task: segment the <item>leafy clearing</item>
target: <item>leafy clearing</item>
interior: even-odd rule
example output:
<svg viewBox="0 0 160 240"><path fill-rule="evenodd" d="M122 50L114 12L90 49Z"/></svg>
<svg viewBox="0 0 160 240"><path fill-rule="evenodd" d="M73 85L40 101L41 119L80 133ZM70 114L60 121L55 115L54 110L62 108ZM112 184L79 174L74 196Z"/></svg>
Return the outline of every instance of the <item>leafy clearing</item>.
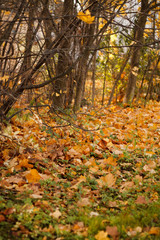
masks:
<svg viewBox="0 0 160 240"><path fill-rule="evenodd" d="M26 111L23 115L15 116L7 126L2 126L0 152L1 179L0 184L0 239L39 239L76 240L141 239L160 239L160 177L159 173L160 165L160 116L159 112L160 103L151 101L146 108L142 106L127 107L113 106L107 109L98 107L94 110L89 108L87 115L81 112L71 119L66 113L65 117L50 115L43 109L39 110L39 116ZM62 127L67 121L73 121L74 125Z"/></svg>

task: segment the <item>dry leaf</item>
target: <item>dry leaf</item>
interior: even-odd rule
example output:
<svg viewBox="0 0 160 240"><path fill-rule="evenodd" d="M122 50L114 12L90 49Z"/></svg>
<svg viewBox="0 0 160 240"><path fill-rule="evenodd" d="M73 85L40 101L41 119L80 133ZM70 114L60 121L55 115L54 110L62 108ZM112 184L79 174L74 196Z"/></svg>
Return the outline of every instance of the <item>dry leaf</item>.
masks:
<svg viewBox="0 0 160 240"><path fill-rule="evenodd" d="M115 176L111 173L107 174L107 175L102 177L97 181L101 187L107 185L109 187L113 187L115 184L116 180Z"/></svg>
<svg viewBox="0 0 160 240"><path fill-rule="evenodd" d="M82 207L90 205L90 202L88 198L81 198L77 203L78 208L79 207Z"/></svg>
<svg viewBox="0 0 160 240"><path fill-rule="evenodd" d="M142 232L142 228L138 226L139 227L137 227L133 229L129 229L131 230L127 232L127 235L131 237L133 237L137 235L137 234Z"/></svg>
<svg viewBox="0 0 160 240"><path fill-rule="evenodd" d="M97 212L90 212L90 216L92 217L95 216L99 216L99 213Z"/></svg>
<svg viewBox="0 0 160 240"><path fill-rule="evenodd" d="M116 208L118 206L116 201L109 201L108 204L109 207L112 208Z"/></svg>
<svg viewBox="0 0 160 240"><path fill-rule="evenodd" d="M5 220L5 216L1 214L0 215L0 222L6 221Z"/></svg>
<svg viewBox="0 0 160 240"><path fill-rule="evenodd" d="M99 231L97 235L95 235L95 239L98 240L111 240L107 237L108 235L108 233L103 231Z"/></svg>
<svg viewBox="0 0 160 240"><path fill-rule="evenodd" d="M23 166L24 167L28 169L33 168L33 165L28 163L28 159L23 159L19 161L19 163L15 168L16 170L20 170Z"/></svg>
<svg viewBox="0 0 160 240"><path fill-rule="evenodd" d="M149 234L154 235L160 235L160 227L151 227L150 232L149 230Z"/></svg>
<svg viewBox="0 0 160 240"><path fill-rule="evenodd" d="M130 182L126 182L122 184L121 183L120 192L128 191L126 190L128 190L132 188L133 188L134 184L131 180Z"/></svg>
<svg viewBox="0 0 160 240"><path fill-rule="evenodd" d="M79 181L70 188L77 189L80 183L82 182L86 182L86 177L82 175L76 180Z"/></svg>
<svg viewBox="0 0 160 240"><path fill-rule="evenodd" d="M147 204L146 200L144 196L138 196L136 201L134 202L137 204Z"/></svg>
<svg viewBox="0 0 160 240"><path fill-rule="evenodd" d="M25 175L25 177L29 183L33 183L40 182L38 181L42 178L41 177L36 169L31 169L30 172Z"/></svg>
<svg viewBox="0 0 160 240"><path fill-rule="evenodd" d="M33 198L38 199L42 198L42 195L36 194L30 194L30 197Z"/></svg>
<svg viewBox="0 0 160 240"><path fill-rule="evenodd" d="M62 214L57 208L56 211L52 213L50 213L50 217L51 216L55 218L58 219Z"/></svg>
<svg viewBox="0 0 160 240"><path fill-rule="evenodd" d="M109 235L114 239L115 239L119 236L119 232L118 231L117 226L108 226L107 225L106 230L108 234Z"/></svg>

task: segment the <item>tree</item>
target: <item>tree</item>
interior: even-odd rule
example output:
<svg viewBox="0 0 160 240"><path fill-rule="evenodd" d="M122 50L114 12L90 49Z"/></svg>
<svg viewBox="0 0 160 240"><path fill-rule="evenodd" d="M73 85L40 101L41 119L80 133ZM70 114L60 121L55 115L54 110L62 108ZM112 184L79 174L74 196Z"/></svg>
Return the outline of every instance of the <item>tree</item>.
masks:
<svg viewBox="0 0 160 240"><path fill-rule="evenodd" d="M141 53L141 49L143 48L144 32L148 15L149 11L156 8L156 7L160 5L156 3L156 1L142 0L141 0L141 4L140 11L135 22L134 31L133 36L134 42L132 47L131 60L130 72L128 82L124 99L124 103L130 103L132 102L135 95L136 86L136 82L139 68L139 64Z"/></svg>

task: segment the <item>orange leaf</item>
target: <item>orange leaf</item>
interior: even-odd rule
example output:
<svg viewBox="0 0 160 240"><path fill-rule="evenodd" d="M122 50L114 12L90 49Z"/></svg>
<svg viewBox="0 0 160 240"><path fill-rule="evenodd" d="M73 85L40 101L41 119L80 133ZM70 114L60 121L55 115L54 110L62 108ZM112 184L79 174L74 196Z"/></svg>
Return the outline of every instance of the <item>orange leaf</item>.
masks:
<svg viewBox="0 0 160 240"><path fill-rule="evenodd" d="M31 183L38 182L41 178L41 177L36 169L31 169L29 173L25 175L25 176L29 183Z"/></svg>
<svg viewBox="0 0 160 240"><path fill-rule="evenodd" d="M33 168L33 165L28 163L28 159L23 159L23 160L19 162L19 164L14 168L18 170L22 168L23 167L24 167L28 169Z"/></svg>
<svg viewBox="0 0 160 240"><path fill-rule="evenodd" d="M158 227L151 227L150 232L149 230L149 234L158 235L160 235L160 228Z"/></svg>

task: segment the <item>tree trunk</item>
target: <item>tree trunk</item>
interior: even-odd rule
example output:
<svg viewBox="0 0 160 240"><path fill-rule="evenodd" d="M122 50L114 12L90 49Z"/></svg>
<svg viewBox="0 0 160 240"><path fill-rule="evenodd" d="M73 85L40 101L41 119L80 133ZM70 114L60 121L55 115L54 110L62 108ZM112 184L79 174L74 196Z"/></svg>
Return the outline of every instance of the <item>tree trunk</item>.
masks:
<svg viewBox="0 0 160 240"><path fill-rule="evenodd" d="M146 22L147 18L148 9L149 7L148 0L142 0L141 3L141 10L138 17L137 23L135 24L134 33L134 39L135 43L133 46L131 56L131 70L129 76L127 87L123 103L132 103L135 93L136 86L136 82L138 71L140 57L140 53L143 46L143 36Z"/></svg>
<svg viewBox="0 0 160 240"><path fill-rule="evenodd" d="M56 108L63 108L64 106L66 91L67 86L67 82L69 79L68 75L64 77L58 79L54 82L53 91L53 96L52 98L53 102L53 106ZM60 49L61 49L58 57L58 61L56 74L58 75L66 71L70 63L69 54L70 42L70 38L67 38L67 35L65 35L65 39L62 44ZM61 31L64 32L72 18L73 12L73 0L66 0L64 1L63 12L63 16L64 16L61 23Z"/></svg>

